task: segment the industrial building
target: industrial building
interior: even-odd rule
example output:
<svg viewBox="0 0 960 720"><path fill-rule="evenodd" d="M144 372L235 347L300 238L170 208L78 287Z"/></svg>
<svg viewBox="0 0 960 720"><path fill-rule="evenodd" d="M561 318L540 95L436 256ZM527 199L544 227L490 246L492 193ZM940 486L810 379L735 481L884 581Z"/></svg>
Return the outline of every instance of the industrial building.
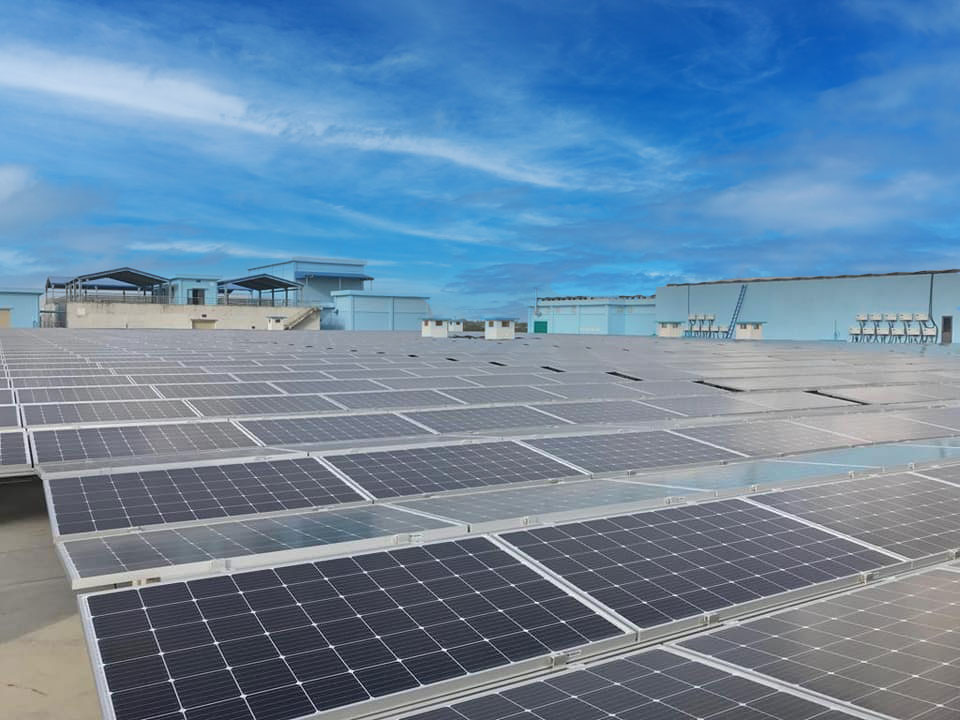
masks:
<svg viewBox="0 0 960 720"><path fill-rule="evenodd" d="M828 340L887 343L953 343L953 319L960 311L960 269L854 275L754 278L671 284L658 288L655 296L542 298L530 309L529 318L533 332L574 334L657 335L661 337L757 340Z"/></svg>
<svg viewBox="0 0 960 720"><path fill-rule="evenodd" d="M373 293L373 278L365 272L365 260L296 257L288 261L248 269L249 275L235 278L191 274L166 277L128 267L64 277L48 277L44 293L44 303L37 324L54 327L93 328L214 329L278 329L415 330L422 316L429 314L428 297Z"/></svg>
<svg viewBox="0 0 960 720"><path fill-rule="evenodd" d="M39 299L44 293L40 291L22 289L2 288L0 292L0 328L27 328L38 327L40 322L40 308Z"/></svg>
<svg viewBox="0 0 960 720"><path fill-rule="evenodd" d="M539 298L535 306L531 307L528 316L528 327L535 333L622 335L654 335L656 326L656 299L652 296L635 295L637 296L598 297L583 296Z"/></svg>

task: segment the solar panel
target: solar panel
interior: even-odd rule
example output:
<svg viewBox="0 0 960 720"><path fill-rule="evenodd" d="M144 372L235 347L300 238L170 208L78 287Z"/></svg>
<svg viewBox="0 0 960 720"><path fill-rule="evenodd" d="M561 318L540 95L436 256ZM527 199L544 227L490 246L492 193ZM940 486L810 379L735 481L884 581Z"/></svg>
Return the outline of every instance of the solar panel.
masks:
<svg viewBox="0 0 960 720"><path fill-rule="evenodd" d="M960 408L935 408L937 409L917 410L913 410L897 413L903 417L944 427L950 428L956 431L960 432Z"/></svg>
<svg viewBox="0 0 960 720"><path fill-rule="evenodd" d="M12 390L0 390L0 404L12 404L15 402Z"/></svg>
<svg viewBox="0 0 960 720"><path fill-rule="evenodd" d="M132 384L127 376L106 375L86 376L27 377L16 378L12 380L13 387L18 389L56 387L93 386L126 385Z"/></svg>
<svg viewBox="0 0 960 720"><path fill-rule="evenodd" d="M856 378L850 376L846 377L833 375L809 375L791 374L787 376L776 376L764 377L760 376L750 377L707 378L706 382L738 390L760 390L791 389L814 390L826 387L847 386L856 384Z"/></svg>
<svg viewBox="0 0 960 720"><path fill-rule="evenodd" d="M158 395L152 388L144 386L118 386L63 388L22 389L17 391L18 401L24 404L42 403L133 400L157 399Z"/></svg>
<svg viewBox="0 0 960 720"><path fill-rule="evenodd" d="M645 628L739 604L894 563L894 558L739 500L729 500L621 516L507 534L503 537L523 552L634 623Z"/></svg>
<svg viewBox="0 0 960 720"><path fill-rule="evenodd" d="M257 372L238 372L232 373L237 380L246 381L267 381L282 380L286 381L309 380L330 380L333 376L321 371L287 371L280 369L266 371L262 369Z"/></svg>
<svg viewBox="0 0 960 720"><path fill-rule="evenodd" d="M645 393L658 397L710 396L727 396L730 392L711 386L685 380L662 380L658 381L646 381L638 388Z"/></svg>
<svg viewBox="0 0 960 720"><path fill-rule="evenodd" d="M46 481L55 518L55 528L60 535L217 518L247 514L298 509L364 501L363 497L313 458L304 458L177 468L137 472L50 479Z"/></svg>
<svg viewBox="0 0 960 720"><path fill-rule="evenodd" d="M680 417L676 414L630 400L611 400L609 401L543 404L534 406L538 410L557 416L574 423L625 423L675 418Z"/></svg>
<svg viewBox="0 0 960 720"><path fill-rule="evenodd" d="M173 373L146 375L131 375L130 378L134 384L147 385L180 384L201 384L232 383L237 381L234 376L224 373L197 373L194 368L181 373Z"/></svg>
<svg viewBox="0 0 960 720"><path fill-rule="evenodd" d="M825 407L853 407L852 403L832 397L801 391L779 391L777 392L751 392L746 399L752 402L774 410L811 409Z"/></svg>
<svg viewBox="0 0 960 720"><path fill-rule="evenodd" d="M383 368L356 370L350 370L330 371L329 374L335 378L342 379L381 379L414 377L412 373L398 368L384 367Z"/></svg>
<svg viewBox="0 0 960 720"><path fill-rule="evenodd" d="M381 498L475 488L503 484L567 477L580 474L569 467L512 442L497 442L394 450L388 451L327 456L327 460L373 496Z"/></svg>
<svg viewBox="0 0 960 720"><path fill-rule="evenodd" d="M202 710L206 717L293 718L342 707L498 667L623 634L621 630L489 542L479 538L339 559L86 596L82 602L96 642L96 669L110 694L109 703L119 720L132 720Z"/></svg>
<svg viewBox="0 0 960 720"><path fill-rule="evenodd" d="M314 413L341 410L338 406L317 395L275 395L267 396L205 399L191 399L190 403L205 417L230 417L239 416L304 413Z"/></svg>
<svg viewBox="0 0 960 720"><path fill-rule="evenodd" d="M0 427L17 427L20 425L18 408L14 405L0 405Z"/></svg>
<svg viewBox="0 0 960 720"><path fill-rule="evenodd" d="M282 381L278 380L271 384L289 394L346 392L383 390L382 386L369 380L350 380Z"/></svg>
<svg viewBox="0 0 960 720"><path fill-rule="evenodd" d="M820 416L805 418L799 421L805 425L874 442L929 438L947 436L953 434L951 430L920 422L916 422L896 415L873 413L866 413L829 416Z"/></svg>
<svg viewBox="0 0 960 720"><path fill-rule="evenodd" d="M684 647L760 674L887 717L932 720L955 718L960 712L960 688L956 681L960 655L956 638L960 615L960 574L943 570L934 570L869 587L681 642Z"/></svg>
<svg viewBox="0 0 960 720"><path fill-rule="evenodd" d="M177 384L169 385L161 384L155 386L158 392L165 398L197 398L243 396L260 396L279 395L281 391L269 384L254 382L248 383L230 382L228 383L190 383L182 385Z"/></svg>
<svg viewBox="0 0 960 720"><path fill-rule="evenodd" d="M847 398L856 402L870 404L886 404L930 401L934 396L923 391L923 386L889 386L885 387L869 386L856 386L852 387L839 387L830 389L831 394L840 397Z"/></svg>
<svg viewBox="0 0 960 720"><path fill-rule="evenodd" d="M565 421L524 406L500 406L494 407L431 411L405 412L404 415L441 433L473 432L486 430L531 427L546 427L565 424Z"/></svg>
<svg viewBox="0 0 960 720"><path fill-rule="evenodd" d="M711 666L657 648L598 665L572 671L411 716L406 720L558 720L564 718L590 720L690 720L696 718L709 718L717 720L854 720L854 716Z"/></svg>
<svg viewBox="0 0 960 720"><path fill-rule="evenodd" d="M624 433L546 438L524 441L529 444L592 472L604 472L674 466L736 458L736 454L663 431Z"/></svg>
<svg viewBox="0 0 960 720"><path fill-rule="evenodd" d="M367 415L315 417L263 420L247 420L239 423L267 445L275 444L280 445L333 442L349 440L430 435L428 431L396 415L390 414L371 414Z"/></svg>
<svg viewBox="0 0 960 720"><path fill-rule="evenodd" d="M392 391L348 393L328 394L330 399L350 409L376 409L418 407L433 407L451 405L462 405L459 401L432 390L398 390Z"/></svg>
<svg viewBox="0 0 960 720"><path fill-rule="evenodd" d="M23 406L25 422L28 426L101 422L118 422L130 420L152 420L196 417L195 413L179 400L146 400L140 401L72 403L48 403Z"/></svg>
<svg viewBox="0 0 960 720"><path fill-rule="evenodd" d="M755 501L805 519L906 557L917 558L950 549L960 548L960 488L908 474L859 479L754 496Z"/></svg>
<svg viewBox="0 0 960 720"><path fill-rule="evenodd" d="M88 539L65 540L61 544L77 577L96 586L119 581L110 576L120 575L126 580L142 577L155 578L162 569L196 563L208 563L213 560L243 558L262 553L317 552L325 546L382 538L382 545L392 544L396 535L421 534L428 531L449 531L456 527L447 522L416 515L385 505L320 509L308 512L130 533L98 536ZM200 567L193 574L210 573L214 568Z"/></svg>
<svg viewBox="0 0 960 720"><path fill-rule="evenodd" d="M21 431L13 432L0 432L0 466L12 466L29 465L30 462L27 455L25 434Z"/></svg>
<svg viewBox="0 0 960 720"><path fill-rule="evenodd" d="M702 395L698 396L665 398L650 398L645 401L657 407L666 409L689 416L705 416L754 413L766 412L766 408L742 398L725 395Z"/></svg>
<svg viewBox="0 0 960 720"><path fill-rule="evenodd" d="M510 387L474 387L458 389L457 388L445 389L444 392L468 404L501 403L515 403L540 402L560 399L556 396L537 388L522 386L512 386Z"/></svg>
<svg viewBox="0 0 960 720"><path fill-rule="evenodd" d="M541 385L552 387L558 384L556 380L534 374L497 374L493 375L483 375L471 376L472 381L484 386Z"/></svg>
<svg viewBox="0 0 960 720"><path fill-rule="evenodd" d="M774 455L803 452L810 450L856 444L854 439L828 432L805 427L786 421L757 421L757 422L685 428L678 431L684 435L750 455Z"/></svg>
<svg viewBox="0 0 960 720"><path fill-rule="evenodd" d="M394 503L402 507L425 512L470 524L583 510L599 516L603 511L603 506L647 502L671 496L694 495L695 492L666 485L656 486L599 479L590 480L433 497Z"/></svg>
<svg viewBox="0 0 960 720"><path fill-rule="evenodd" d="M41 463L47 463L108 458L160 455L175 455L186 452L198 452L221 449L256 447L256 443L231 423L223 422L206 422L202 423L179 423L133 426L116 426L34 431L33 438L37 461Z"/></svg>
<svg viewBox="0 0 960 720"><path fill-rule="evenodd" d="M445 390L455 388L466 388L479 389L476 384L460 377L450 376L442 376L438 377L416 377L397 379L389 379L377 380L381 383L392 389L398 390L405 389L431 389L436 388Z"/></svg>

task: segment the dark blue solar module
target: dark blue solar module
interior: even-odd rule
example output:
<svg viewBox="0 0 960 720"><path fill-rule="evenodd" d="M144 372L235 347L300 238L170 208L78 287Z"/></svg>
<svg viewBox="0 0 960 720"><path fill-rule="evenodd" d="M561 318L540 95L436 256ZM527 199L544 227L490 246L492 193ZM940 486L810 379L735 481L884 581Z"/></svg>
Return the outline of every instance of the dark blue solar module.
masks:
<svg viewBox="0 0 960 720"><path fill-rule="evenodd" d="M225 718L267 720L299 717L455 678L623 634L620 629L485 538L477 538L317 562L86 596L81 602L89 614L95 640L97 673L101 673L117 720Z"/></svg>
<svg viewBox="0 0 960 720"><path fill-rule="evenodd" d="M554 526L504 535L505 539L534 559L641 627L653 626L895 563L896 559L740 500L730 500Z"/></svg>

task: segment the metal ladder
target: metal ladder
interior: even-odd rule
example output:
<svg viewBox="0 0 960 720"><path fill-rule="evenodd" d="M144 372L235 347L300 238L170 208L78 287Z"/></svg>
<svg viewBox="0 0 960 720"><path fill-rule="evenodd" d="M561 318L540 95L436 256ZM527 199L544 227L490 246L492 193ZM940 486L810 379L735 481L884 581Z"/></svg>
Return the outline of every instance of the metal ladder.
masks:
<svg viewBox="0 0 960 720"><path fill-rule="evenodd" d="M741 286L737 301L729 324L725 336L726 340L733 337L735 332L735 326L740 314L748 286L746 283Z"/></svg>

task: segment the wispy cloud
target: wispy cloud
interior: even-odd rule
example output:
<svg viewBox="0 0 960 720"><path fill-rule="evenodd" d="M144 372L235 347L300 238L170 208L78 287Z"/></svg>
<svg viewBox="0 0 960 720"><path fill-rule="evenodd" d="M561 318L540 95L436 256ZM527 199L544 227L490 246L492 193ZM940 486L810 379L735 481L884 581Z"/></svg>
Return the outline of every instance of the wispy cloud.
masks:
<svg viewBox="0 0 960 720"><path fill-rule="evenodd" d="M149 252L178 253L192 255L207 255L216 254L239 258L284 259L301 254L293 250L266 246L250 246L239 244L219 241L189 240L164 240L160 241L132 241L128 246L132 251Z"/></svg>
<svg viewBox="0 0 960 720"><path fill-rule="evenodd" d="M25 91L51 94L91 103L105 104L138 112L179 120L227 126L258 133L277 133L279 127L251 117L249 103L239 97L221 92L200 81L161 70L83 57L60 54L29 47L0 47L0 86Z"/></svg>

